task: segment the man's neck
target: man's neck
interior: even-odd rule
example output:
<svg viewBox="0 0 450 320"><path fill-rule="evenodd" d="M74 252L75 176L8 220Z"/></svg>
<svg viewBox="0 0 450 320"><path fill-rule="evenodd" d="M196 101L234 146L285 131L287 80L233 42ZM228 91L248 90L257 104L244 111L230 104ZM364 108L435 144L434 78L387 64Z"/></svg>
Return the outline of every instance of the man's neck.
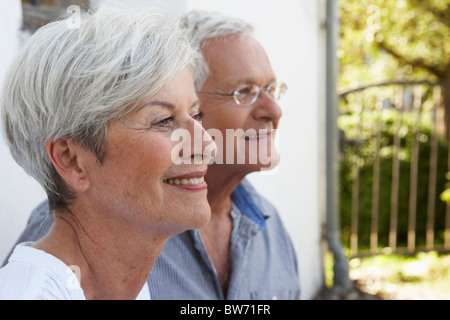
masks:
<svg viewBox="0 0 450 320"><path fill-rule="evenodd" d="M231 216L231 195L235 189L246 175L233 172L228 172L223 166L217 165L211 165L205 177L208 187L208 199L211 209L211 220L207 225L200 229L200 233L208 255L215 268L225 299L227 294L230 276L230 265L229 254L233 224Z"/></svg>
<svg viewBox="0 0 450 320"><path fill-rule="evenodd" d="M211 208L212 220L219 216L229 215L231 208L231 195L235 189L245 177L245 174L238 172L227 171L222 165L218 165L212 164L208 170L205 179L208 185L208 201Z"/></svg>

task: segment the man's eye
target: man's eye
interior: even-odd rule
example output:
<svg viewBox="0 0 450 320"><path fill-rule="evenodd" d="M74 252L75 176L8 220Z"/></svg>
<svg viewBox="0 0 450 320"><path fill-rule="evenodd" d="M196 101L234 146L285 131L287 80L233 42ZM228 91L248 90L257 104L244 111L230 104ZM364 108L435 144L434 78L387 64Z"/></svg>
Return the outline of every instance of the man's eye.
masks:
<svg viewBox="0 0 450 320"><path fill-rule="evenodd" d="M253 87L255 86L252 85L248 85L250 86L246 86L241 88L237 90L237 94L242 95L248 94L253 92L254 91Z"/></svg>
<svg viewBox="0 0 450 320"><path fill-rule="evenodd" d="M271 86L267 87L266 92L267 92L273 96L275 93L277 89L277 86L275 85L269 85Z"/></svg>

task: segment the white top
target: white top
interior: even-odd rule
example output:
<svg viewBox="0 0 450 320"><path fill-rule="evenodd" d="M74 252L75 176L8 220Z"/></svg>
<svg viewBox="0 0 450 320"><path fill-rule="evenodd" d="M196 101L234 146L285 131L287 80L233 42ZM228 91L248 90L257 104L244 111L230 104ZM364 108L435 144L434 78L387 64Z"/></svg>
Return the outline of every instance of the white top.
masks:
<svg viewBox="0 0 450 320"><path fill-rule="evenodd" d="M16 246L6 265L0 269L0 300L86 300L82 289L76 276L79 270L76 266L68 266L57 258L43 251L31 247L32 242L25 242ZM147 281L136 299L139 300L150 300L150 294Z"/></svg>

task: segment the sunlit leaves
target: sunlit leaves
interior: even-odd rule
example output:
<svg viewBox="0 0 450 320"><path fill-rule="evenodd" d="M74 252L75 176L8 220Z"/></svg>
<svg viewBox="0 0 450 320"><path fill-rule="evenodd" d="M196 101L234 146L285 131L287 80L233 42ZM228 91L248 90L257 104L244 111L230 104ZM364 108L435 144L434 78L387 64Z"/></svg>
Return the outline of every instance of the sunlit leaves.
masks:
<svg viewBox="0 0 450 320"><path fill-rule="evenodd" d="M339 9L341 30L337 54L340 64L339 88L351 87L370 82L370 83L395 79L410 80L427 78L433 79L446 77L447 68L450 61L450 0L365 0L361 1L339 0Z"/></svg>

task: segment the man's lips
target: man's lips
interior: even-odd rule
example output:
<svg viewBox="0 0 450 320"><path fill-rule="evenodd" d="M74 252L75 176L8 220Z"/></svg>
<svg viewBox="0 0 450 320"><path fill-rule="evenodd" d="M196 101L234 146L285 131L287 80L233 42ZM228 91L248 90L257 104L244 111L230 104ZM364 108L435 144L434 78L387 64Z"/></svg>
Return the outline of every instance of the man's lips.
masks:
<svg viewBox="0 0 450 320"><path fill-rule="evenodd" d="M245 140L250 140L265 139L272 136L272 133L273 129L260 129L255 132L255 134L247 134L243 136Z"/></svg>

